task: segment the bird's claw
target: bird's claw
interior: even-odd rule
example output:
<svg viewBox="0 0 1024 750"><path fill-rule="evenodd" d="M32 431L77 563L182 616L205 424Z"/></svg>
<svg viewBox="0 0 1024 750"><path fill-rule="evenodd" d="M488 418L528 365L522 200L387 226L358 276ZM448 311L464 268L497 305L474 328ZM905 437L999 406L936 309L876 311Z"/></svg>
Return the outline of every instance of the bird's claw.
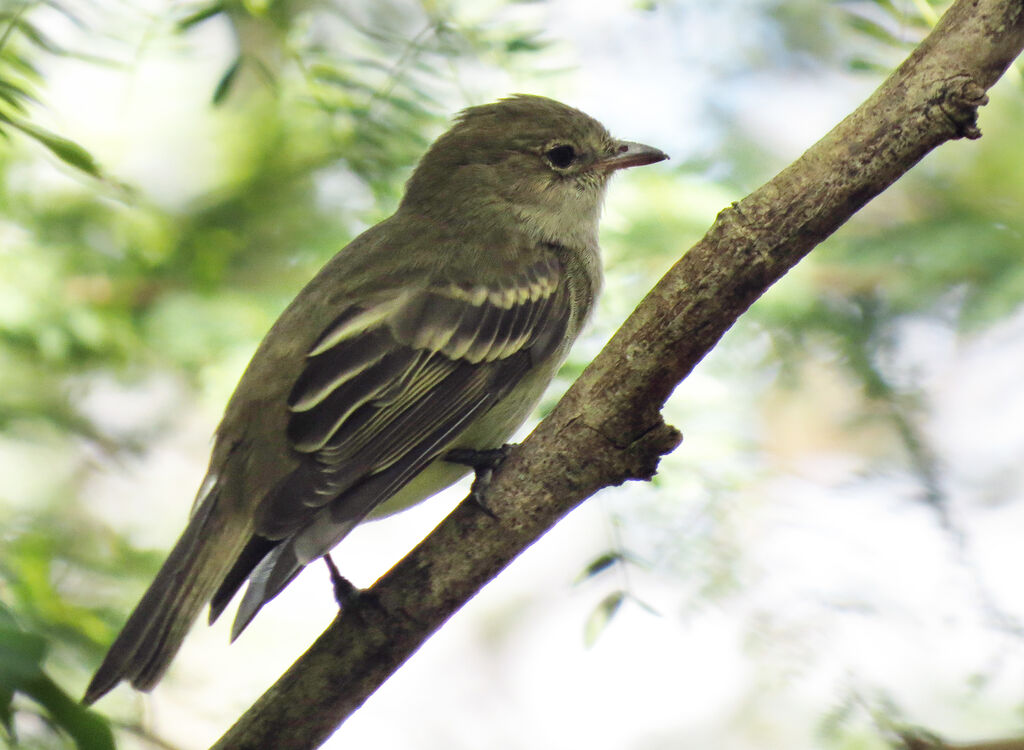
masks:
<svg viewBox="0 0 1024 750"><path fill-rule="evenodd" d="M340 610L346 610L359 596L361 591L345 577L341 575L337 567L329 553L322 556L328 568L335 599Z"/></svg>
<svg viewBox="0 0 1024 750"><path fill-rule="evenodd" d="M511 447L508 443L498 448L481 450L467 449L451 449L442 457L446 461L471 467L474 471L474 478L467 500L477 509L485 515L497 521L497 515L484 503L484 496L493 476L494 472L506 459Z"/></svg>

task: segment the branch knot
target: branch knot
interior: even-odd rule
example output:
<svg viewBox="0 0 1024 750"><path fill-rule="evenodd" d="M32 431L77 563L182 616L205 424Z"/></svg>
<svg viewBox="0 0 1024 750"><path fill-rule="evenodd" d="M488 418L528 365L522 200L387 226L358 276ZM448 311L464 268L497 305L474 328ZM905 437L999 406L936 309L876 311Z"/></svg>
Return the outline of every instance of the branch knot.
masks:
<svg viewBox="0 0 1024 750"><path fill-rule="evenodd" d="M984 88L969 75L960 73L939 83L940 91L937 98L939 109L952 126L955 138L977 139L981 137L981 132L977 125L978 108L988 103L988 97Z"/></svg>
<svg viewBox="0 0 1024 750"><path fill-rule="evenodd" d="M661 457L671 452L681 444L683 436L680 430L666 423L659 417L657 424L634 441L626 448L624 457L626 473L624 479L650 481L657 472Z"/></svg>

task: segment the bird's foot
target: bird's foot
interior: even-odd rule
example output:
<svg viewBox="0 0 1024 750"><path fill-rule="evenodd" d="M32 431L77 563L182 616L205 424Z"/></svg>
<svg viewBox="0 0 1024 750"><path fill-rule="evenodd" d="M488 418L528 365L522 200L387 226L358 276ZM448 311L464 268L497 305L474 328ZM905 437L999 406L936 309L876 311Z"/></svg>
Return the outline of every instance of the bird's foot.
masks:
<svg viewBox="0 0 1024 750"><path fill-rule="evenodd" d="M507 458L511 445L507 444L495 449L478 450L461 448L449 450L442 458L446 461L471 467L475 474L467 500L475 507L489 517L496 520L496 516L490 508L484 503L484 495L491 481L494 472Z"/></svg>
<svg viewBox="0 0 1024 750"><path fill-rule="evenodd" d="M361 595L361 590L359 589L347 579L341 575L337 567L329 553L322 556L328 568L335 599L340 610L346 610Z"/></svg>

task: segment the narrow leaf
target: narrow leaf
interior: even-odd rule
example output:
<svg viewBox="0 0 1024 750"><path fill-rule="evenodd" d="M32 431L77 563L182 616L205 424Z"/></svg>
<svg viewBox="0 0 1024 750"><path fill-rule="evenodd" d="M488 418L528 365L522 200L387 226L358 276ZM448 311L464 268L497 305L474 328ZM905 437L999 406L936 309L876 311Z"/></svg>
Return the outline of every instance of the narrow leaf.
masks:
<svg viewBox="0 0 1024 750"><path fill-rule="evenodd" d="M16 742L16 737L14 733L12 704L13 700L13 691L1 685L0 686L0 726L5 731L7 736Z"/></svg>
<svg viewBox="0 0 1024 750"><path fill-rule="evenodd" d="M584 642L587 647L592 647L619 610L626 596L626 592L618 590L605 597L589 616L584 628Z"/></svg>
<svg viewBox="0 0 1024 750"><path fill-rule="evenodd" d="M243 58L240 54L230 65L220 79L213 94L212 101L213 105L220 105L227 97L234 82L242 66Z"/></svg>
<svg viewBox="0 0 1024 750"><path fill-rule="evenodd" d="M72 141L57 135L27 121L8 119L10 124L43 145L62 161L95 177L101 177L101 170L89 152L85 149Z"/></svg>
<svg viewBox="0 0 1024 750"><path fill-rule="evenodd" d="M178 22L177 27L179 32L186 31L208 19L225 11L223 2L214 2L207 5L202 6Z"/></svg>
<svg viewBox="0 0 1024 750"><path fill-rule="evenodd" d="M611 551L602 554L586 566L577 577L573 583L578 583L593 577L602 572L616 563L623 561L624 557L620 551Z"/></svg>
<svg viewBox="0 0 1024 750"><path fill-rule="evenodd" d="M22 687L22 691L46 709L50 719L71 737L77 750L116 750L110 725L98 714L88 709L69 695L47 676L43 675L38 679Z"/></svg>

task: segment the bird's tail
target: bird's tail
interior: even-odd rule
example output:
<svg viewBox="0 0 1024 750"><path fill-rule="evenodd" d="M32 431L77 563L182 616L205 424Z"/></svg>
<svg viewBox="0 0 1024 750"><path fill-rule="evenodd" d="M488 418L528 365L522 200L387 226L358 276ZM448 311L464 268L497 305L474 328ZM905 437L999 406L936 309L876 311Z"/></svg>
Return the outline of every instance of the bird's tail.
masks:
<svg viewBox="0 0 1024 750"><path fill-rule="evenodd" d="M229 513L218 507L218 493L216 488L196 509L189 523L149 588L145 593L111 647L88 687L82 702L90 705L124 679L140 690L150 690L163 675L202 608L210 599L233 564L250 534L248 522L237 513Z"/></svg>

